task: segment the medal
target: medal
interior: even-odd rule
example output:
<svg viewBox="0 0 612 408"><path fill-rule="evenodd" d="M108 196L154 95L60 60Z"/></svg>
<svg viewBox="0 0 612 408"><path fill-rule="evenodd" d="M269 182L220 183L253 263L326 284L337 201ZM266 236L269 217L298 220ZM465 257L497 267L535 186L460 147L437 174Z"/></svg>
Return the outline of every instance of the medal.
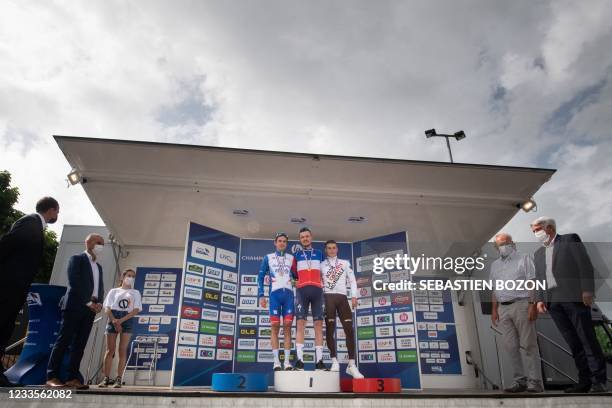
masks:
<svg viewBox="0 0 612 408"><path fill-rule="evenodd" d="M275 257L278 267L280 276L284 276L285 272L286 265L285 263L286 259L284 255L283 254L282 261L283 262L281 262L279 257L278 257L275 252Z"/></svg>

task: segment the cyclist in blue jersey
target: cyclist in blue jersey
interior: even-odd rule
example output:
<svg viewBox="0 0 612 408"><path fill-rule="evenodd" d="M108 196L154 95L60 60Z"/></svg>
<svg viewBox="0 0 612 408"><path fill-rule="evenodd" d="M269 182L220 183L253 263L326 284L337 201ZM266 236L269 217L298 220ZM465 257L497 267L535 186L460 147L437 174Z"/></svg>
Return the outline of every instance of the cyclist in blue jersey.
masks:
<svg viewBox="0 0 612 408"><path fill-rule="evenodd" d="M274 240L276 251L265 256L261 265L258 276L258 293L259 303L262 308L266 308L266 300L264 293L265 276L269 274L269 305L271 326L272 330L271 339L274 358L273 370L278 371L282 369L292 370L293 368L290 362L291 338L291 329L294 312L294 298L291 269L294 259L293 255L286 253L288 238L285 233L277 233ZM282 319L284 330L284 363L282 368L279 356L279 333Z"/></svg>

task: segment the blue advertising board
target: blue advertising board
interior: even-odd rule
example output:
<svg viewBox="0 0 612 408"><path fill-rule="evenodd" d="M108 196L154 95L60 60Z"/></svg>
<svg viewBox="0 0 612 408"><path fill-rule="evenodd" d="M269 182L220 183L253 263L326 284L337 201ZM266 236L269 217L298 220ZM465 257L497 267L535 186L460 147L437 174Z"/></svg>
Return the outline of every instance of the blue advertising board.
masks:
<svg viewBox="0 0 612 408"><path fill-rule="evenodd" d="M367 377L393 377L401 379L402 388L420 389L421 385L413 304L410 292L376 290L374 286L376 281L383 282L396 282L412 279L408 270L390 270L380 273L373 273L375 257L393 257L397 254L409 254L406 233L401 232L356 242L353 245L354 264L360 297L356 315L358 361L360 371Z"/></svg>
<svg viewBox="0 0 612 408"><path fill-rule="evenodd" d="M65 293L67 288L63 286L40 284L32 284L26 299L29 315L28 327L26 340L16 363L4 373L11 382L27 385L36 385L45 384L47 377L47 366L52 349L57 337L62 317L60 302ZM66 354L60 375L64 381L66 372L65 368L68 357Z"/></svg>
<svg viewBox="0 0 612 408"><path fill-rule="evenodd" d="M454 315L451 290L416 290L412 292L416 316L421 368L421 374L427 374L449 375L462 373ZM426 277L417 278L413 276L413 281L418 282Z"/></svg>
<svg viewBox="0 0 612 408"><path fill-rule="evenodd" d="M216 372L231 372L233 368L236 311L238 280L238 254L240 243L240 238L214 229L191 222L188 228L180 299L179 320L176 332L175 358L172 374L172 386L209 386L212 381L212 374Z"/></svg>
<svg viewBox="0 0 612 408"><path fill-rule="evenodd" d="M179 299L181 291L181 279L182 270L178 268L166 268L138 267L134 287L141 294L143 309L134 319L132 340L139 340L139 345L134 347L128 366L148 367L151 363L155 352L157 352L157 370L172 370ZM154 339L158 342L157 350L155 350L153 344Z"/></svg>

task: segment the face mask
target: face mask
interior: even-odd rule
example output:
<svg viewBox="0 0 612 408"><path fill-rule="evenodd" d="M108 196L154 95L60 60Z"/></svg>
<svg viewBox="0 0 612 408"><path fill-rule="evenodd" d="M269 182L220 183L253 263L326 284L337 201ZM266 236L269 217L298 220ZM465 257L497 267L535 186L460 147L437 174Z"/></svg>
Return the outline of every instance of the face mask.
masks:
<svg viewBox="0 0 612 408"><path fill-rule="evenodd" d="M93 249L93 252L97 255L101 254L102 253L104 249L104 245L102 245L96 244Z"/></svg>
<svg viewBox="0 0 612 408"><path fill-rule="evenodd" d="M498 248L499 252L502 257L506 257L511 254L514 248L513 245L509 244L511 245L505 245L501 246Z"/></svg>
<svg viewBox="0 0 612 408"><path fill-rule="evenodd" d="M545 243L548 239L548 236L544 230L540 230L534 233L534 234L537 240L541 242L541 243Z"/></svg>
<svg viewBox="0 0 612 408"><path fill-rule="evenodd" d="M124 282L127 286L132 287L133 287L134 282L134 278L132 277L126 277L125 279L124 277Z"/></svg>

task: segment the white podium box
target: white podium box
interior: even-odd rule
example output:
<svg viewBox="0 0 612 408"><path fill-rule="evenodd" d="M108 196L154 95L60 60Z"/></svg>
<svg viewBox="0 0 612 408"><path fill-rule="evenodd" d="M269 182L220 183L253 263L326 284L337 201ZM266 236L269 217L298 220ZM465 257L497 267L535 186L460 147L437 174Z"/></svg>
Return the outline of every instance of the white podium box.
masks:
<svg viewBox="0 0 612 408"><path fill-rule="evenodd" d="M340 377L339 372L323 371L276 371L274 374L274 385L275 391L280 392L321 393L331 393L340 392Z"/></svg>

